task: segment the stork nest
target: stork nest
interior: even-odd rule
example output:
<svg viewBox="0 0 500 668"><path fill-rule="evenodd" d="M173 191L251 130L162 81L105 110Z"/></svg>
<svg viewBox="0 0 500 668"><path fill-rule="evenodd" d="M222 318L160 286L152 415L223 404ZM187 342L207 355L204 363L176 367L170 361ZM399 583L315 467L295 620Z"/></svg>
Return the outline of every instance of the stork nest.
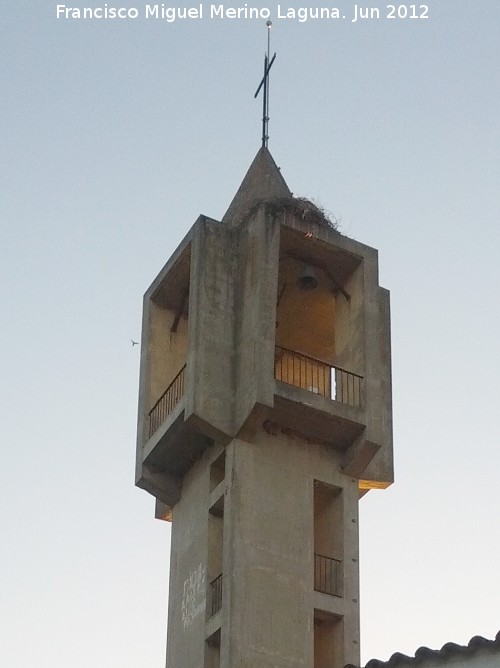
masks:
<svg viewBox="0 0 500 668"><path fill-rule="evenodd" d="M329 212L330 215L322 208L307 198L290 196L286 197L275 198L267 201L267 208L273 214L287 212L299 218L307 224L316 224L320 226L339 233L339 220Z"/></svg>

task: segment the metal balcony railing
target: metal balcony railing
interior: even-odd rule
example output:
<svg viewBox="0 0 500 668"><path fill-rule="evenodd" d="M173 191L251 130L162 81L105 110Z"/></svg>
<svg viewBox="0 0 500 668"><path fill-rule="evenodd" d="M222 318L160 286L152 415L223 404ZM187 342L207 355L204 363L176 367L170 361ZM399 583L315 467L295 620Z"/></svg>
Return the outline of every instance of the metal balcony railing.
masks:
<svg viewBox="0 0 500 668"><path fill-rule="evenodd" d="M212 616L220 610L222 606L222 573L217 577L211 581L210 586L210 616Z"/></svg>
<svg viewBox="0 0 500 668"><path fill-rule="evenodd" d="M299 387L354 407L360 407L362 402L362 376L328 364L322 361L282 347L276 346L275 351L275 379Z"/></svg>
<svg viewBox="0 0 500 668"><path fill-rule="evenodd" d="M175 407L182 397L184 393L184 381L186 364L185 364L158 400L149 413L148 438L152 436L165 420Z"/></svg>
<svg viewBox="0 0 500 668"><path fill-rule="evenodd" d="M322 555L314 554L314 588L316 591L339 597L341 597L341 560L328 557Z"/></svg>

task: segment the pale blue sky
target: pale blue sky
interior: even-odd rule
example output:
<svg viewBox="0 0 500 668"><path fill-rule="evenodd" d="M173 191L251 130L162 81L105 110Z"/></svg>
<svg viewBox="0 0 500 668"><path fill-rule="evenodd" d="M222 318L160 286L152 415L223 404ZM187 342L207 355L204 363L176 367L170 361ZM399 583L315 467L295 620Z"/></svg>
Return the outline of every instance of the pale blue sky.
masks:
<svg viewBox="0 0 500 668"><path fill-rule="evenodd" d="M168 576L169 526L153 519L153 499L133 486L136 409L139 351L129 341L140 336L142 294L200 212L220 219L260 144L260 105L252 97L261 74L266 35L264 21L57 21L54 2L0 1L0 66L2 73L0 204L3 323L1 328L2 452L1 482L0 663L7 668L162 668L164 661ZM428 21L312 22L274 21L272 49L278 51L271 84L270 148L292 191L314 199L342 219L342 232L380 249L381 283L392 292L394 427L397 482L388 492L372 492L361 501L362 659L388 658L394 650L411 654L421 643L438 648L447 641L465 642L476 633L492 638L500 628L500 557L498 483L500 452L497 423L499 396L500 178L499 3L495 0L430 0ZM350 14L352 1L337 3Z"/></svg>

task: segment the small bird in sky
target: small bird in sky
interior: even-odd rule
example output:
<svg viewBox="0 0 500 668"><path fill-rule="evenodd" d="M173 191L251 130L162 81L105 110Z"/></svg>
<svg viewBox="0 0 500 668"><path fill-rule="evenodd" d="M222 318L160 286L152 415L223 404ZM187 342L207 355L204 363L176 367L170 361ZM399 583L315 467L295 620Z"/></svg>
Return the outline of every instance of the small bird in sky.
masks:
<svg viewBox="0 0 500 668"><path fill-rule="evenodd" d="M132 347L139 344L138 343L138 342L133 340L132 338L131 341Z"/></svg>

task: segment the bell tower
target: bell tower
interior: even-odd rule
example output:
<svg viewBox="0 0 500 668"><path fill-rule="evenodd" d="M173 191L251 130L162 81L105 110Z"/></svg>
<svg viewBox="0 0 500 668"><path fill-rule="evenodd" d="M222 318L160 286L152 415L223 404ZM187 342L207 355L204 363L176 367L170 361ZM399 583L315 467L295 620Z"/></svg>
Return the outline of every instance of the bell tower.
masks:
<svg viewBox="0 0 500 668"><path fill-rule="evenodd" d="M378 251L341 234L311 202L293 197L266 146L260 149L221 222L200 216L144 296L137 451L136 483L156 498L156 517L172 522L167 668L342 668L348 664L359 665L359 588L358 499L371 488L385 488L393 481L389 293L378 285Z"/></svg>

